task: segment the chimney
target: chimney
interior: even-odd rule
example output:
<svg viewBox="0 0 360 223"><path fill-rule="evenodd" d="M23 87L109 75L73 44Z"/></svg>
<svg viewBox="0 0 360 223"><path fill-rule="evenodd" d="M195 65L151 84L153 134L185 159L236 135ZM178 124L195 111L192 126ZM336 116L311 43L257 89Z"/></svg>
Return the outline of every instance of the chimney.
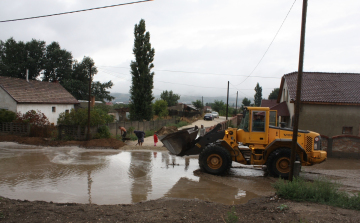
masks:
<svg viewBox="0 0 360 223"><path fill-rule="evenodd" d="M29 77L29 71L30 70L26 69L26 81L29 82L28 75Z"/></svg>
<svg viewBox="0 0 360 223"><path fill-rule="evenodd" d="M90 107L94 107L95 105L95 96L91 96L90 101L91 99L90 103Z"/></svg>

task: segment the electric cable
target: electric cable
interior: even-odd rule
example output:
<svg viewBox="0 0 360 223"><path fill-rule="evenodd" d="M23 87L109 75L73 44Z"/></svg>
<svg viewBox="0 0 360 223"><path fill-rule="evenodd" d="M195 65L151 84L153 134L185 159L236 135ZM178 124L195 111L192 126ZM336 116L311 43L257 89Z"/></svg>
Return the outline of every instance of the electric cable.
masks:
<svg viewBox="0 0 360 223"><path fill-rule="evenodd" d="M58 13L46 15L30 17L17 19L7 20L0 21L1 23L8 22L12 22L17 21L34 19L48 17L62 15L75 13L89 11L93 10L109 8L114 7L128 5L133 4L146 2L150 1L154 1L152 0L142 0L144 1L140 1L124 3L113 5L99 7L86 9L73 11L68 12Z"/></svg>
<svg viewBox="0 0 360 223"><path fill-rule="evenodd" d="M239 84L236 85L239 85L246 81L248 77L249 78L252 75L255 70L259 65L267 53L269 49L273 43L275 39L280 31L284 23L292 9L296 1L297 0L295 0L289 10L280 27L276 33L270 44L263 55L260 60L250 74Z"/></svg>

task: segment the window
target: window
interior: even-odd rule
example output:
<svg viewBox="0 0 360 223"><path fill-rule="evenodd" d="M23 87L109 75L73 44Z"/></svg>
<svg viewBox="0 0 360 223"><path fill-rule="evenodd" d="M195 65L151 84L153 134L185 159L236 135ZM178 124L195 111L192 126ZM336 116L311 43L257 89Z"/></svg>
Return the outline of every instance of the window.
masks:
<svg viewBox="0 0 360 223"><path fill-rule="evenodd" d="M52 107L52 112L56 112L56 107Z"/></svg>
<svg viewBox="0 0 360 223"><path fill-rule="evenodd" d="M353 127L343 127L342 130L342 134L351 135L353 134Z"/></svg>
<svg viewBox="0 0 360 223"><path fill-rule="evenodd" d="M242 118L239 128L244 130L245 132L249 132L249 111L247 110L245 110L243 114L244 117Z"/></svg>
<svg viewBox="0 0 360 223"><path fill-rule="evenodd" d="M65 114L69 114L69 110L67 110L69 109L65 110Z"/></svg>
<svg viewBox="0 0 360 223"><path fill-rule="evenodd" d="M252 132L265 132L265 118L266 112L264 111L252 111Z"/></svg>

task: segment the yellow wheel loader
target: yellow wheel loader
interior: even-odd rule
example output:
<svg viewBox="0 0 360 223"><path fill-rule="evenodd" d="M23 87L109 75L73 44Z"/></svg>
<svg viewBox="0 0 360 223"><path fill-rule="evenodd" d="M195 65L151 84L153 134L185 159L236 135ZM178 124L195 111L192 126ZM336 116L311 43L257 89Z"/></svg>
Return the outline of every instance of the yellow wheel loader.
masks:
<svg viewBox="0 0 360 223"><path fill-rule="evenodd" d="M287 178L290 170L290 159L293 130L289 128L277 127L277 115L276 111L272 111L267 107L247 107L244 111L243 118L238 129L236 128L221 129L222 125L218 124L215 128L203 136L197 137L198 133L197 127L186 129L160 137L159 138L171 154L179 156L192 155L199 155L199 165L202 170L208 173L218 175L222 175L227 173L231 167L232 161L247 165L262 165L267 167L269 174L275 177ZM327 151L322 151L320 134L310 131L299 130L298 134L296 154L296 159L301 162L301 166L308 166L324 162L327 158Z"/></svg>

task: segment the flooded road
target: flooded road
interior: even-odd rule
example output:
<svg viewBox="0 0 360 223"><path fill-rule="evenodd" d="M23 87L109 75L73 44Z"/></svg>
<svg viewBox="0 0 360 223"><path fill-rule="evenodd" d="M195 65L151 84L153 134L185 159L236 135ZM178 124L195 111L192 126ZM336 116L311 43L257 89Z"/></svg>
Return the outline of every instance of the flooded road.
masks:
<svg viewBox="0 0 360 223"><path fill-rule="evenodd" d="M250 199L262 196L271 195L275 192L271 186L275 179L268 177L263 177L264 171L256 169L233 168L230 175L225 177L214 176L198 171L198 157L179 157L171 156L167 152L100 150L83 149L75 147L60 148L47 147L49 148L21 145L14 143L2 143L0 150L0 195L8 198L34 201L38 200L58 202L92 203L97 204L128 204L165 197L176 198L198 199L226 204L234 204L245 203Z"/></svg>

